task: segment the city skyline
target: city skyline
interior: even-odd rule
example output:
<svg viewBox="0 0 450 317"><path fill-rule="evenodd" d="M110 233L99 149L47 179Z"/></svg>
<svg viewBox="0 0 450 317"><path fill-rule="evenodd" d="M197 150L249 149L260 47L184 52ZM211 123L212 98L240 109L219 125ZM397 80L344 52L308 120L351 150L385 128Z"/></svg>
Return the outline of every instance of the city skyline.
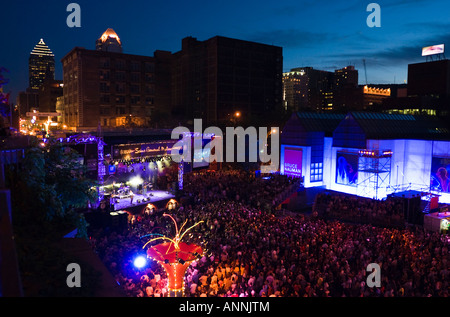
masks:
<svg viewBox="0 0 450 317"><path fill-rule="evenodd" d="M370 84L404 83L407 78L407 64L424 61L420 47L436 44L447 44L450 39L450 34L447 30L450 24L445 8L450 8L450 4L443 1L429 2L422 0L377 1L381 8L381 27L368 28L366 21L369 14L365 9L371 1L350 1L335 3L324 1L284 1L275 3L250 1L243 3L232 1L225 3L203 3L199 1L189 3L177 2L153 4L145 1L136 1L134 6L123 7L119 1L109 1L108 5L83 1L77 1L81 8L81 28L69 28L66 24L68 2L49 0L45 5L27 1L26 5L13 3L2 4L4 15L2 20L3 40L9 49L0 51L0 65L10 71L5 76L11 80L4 88L4 92L11 92L11 102L15 102L15 95L27 88L28 72L28 57L35 44L42 38L55 55L55 79L62 79L61 58L77 45L95 51L95 42L108 27L114 29L122 40L124 53L151 56L155 50L180 51L182 38L189 36L204 40L217 35L283 47L283 71L288 71L292 68L309 66L320 69L333 71L351 64L360 71L359 82L364 84L366 75ZM364 70L362 60L366 60L367 75ZM24 24L16 21L29 21Z"/></svg>

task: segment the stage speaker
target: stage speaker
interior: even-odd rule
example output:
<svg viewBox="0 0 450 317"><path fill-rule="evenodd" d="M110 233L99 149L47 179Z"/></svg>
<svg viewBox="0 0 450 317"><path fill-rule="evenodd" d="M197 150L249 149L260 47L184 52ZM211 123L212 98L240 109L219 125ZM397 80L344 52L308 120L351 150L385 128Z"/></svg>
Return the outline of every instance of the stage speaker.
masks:
<svg viewBox="0 0 450 317"><path fill-rule="evenodd" d="M405 204L406 206L406 219L408 223L422 225L423 223L423 215L422 211L420 207L421 203L421 197L419 196L414 196L416 197L409 198Z"/></svg>
<svg viewBox="0 0 450 317"><path fill-rule="evenodd" d="M411 224L415 224L422 225L423 223L423 213L421 207L421 196L412 194L413 195L406 195L402 194L401 196L399 195L395 196L395 195L390 196L389 199L401 204L404 216L405 221Z"/></svg>
<svg viewBox="0 0 450 317"><path fill-rule="evenodd" d="M110 226L115 229L119 228L119 214L116 212L112 212L110 213L110 217L111 223L110 221Z"/></svg>
<svg viewBox="0 0 450 317"><path fill-rule="evenodd" d="M119 225L118 227L121 232L125 231L128 227L128 216L127 212L123 211L119 211L118 213L119 217Z"/></svg>

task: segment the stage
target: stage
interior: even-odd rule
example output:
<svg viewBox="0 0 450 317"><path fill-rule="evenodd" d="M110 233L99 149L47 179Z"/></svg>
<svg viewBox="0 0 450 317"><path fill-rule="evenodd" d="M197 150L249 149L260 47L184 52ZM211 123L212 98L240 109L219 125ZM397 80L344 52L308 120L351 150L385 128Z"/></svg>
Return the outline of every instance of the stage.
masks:
<svg viewBox="0 0 450 317"><path fill-rule="evenodd" d="M108 207L104 200L100 205L103 205L103 208L90 209L85 211L84 215L89 225L89 230L108 229L122 231L126 229L129 221L129 217L143 215L144 213L151 214L154 212L159 212L172 209L176 207L178 203L175 199L175 195L171 194L166 191L158 190L152 190L145 194L134 194L132 202L131 200L131 196L118 199L110 198L111 205Z"/></svg>
<svg viewBox="0 0 450 317"><path fill-rule="evenodd" d="M171 194L166 191L158 190L152 190L145 194L134 194L133 198L128 197L115 200L111 202L112 206L111 210L117 211L122 210L132 211L128 209L141 209L141 207L151 204L155 205L159 209L165 207L170 200L175 198L175 195Z"/></svg>
<svg viewBox="0 0 450 317"><path fill-rule="evenodd" d="M170 194L166 191L160 190L154 190L142 195L138 194L134 194L132 198L128 197L119 199L110 203L114 205L113 210L123 210L128 208L133 207L150 204L150 203L154 204L162 201L166 201L166 203L171 199L175 198L175 195Z"/></svg>

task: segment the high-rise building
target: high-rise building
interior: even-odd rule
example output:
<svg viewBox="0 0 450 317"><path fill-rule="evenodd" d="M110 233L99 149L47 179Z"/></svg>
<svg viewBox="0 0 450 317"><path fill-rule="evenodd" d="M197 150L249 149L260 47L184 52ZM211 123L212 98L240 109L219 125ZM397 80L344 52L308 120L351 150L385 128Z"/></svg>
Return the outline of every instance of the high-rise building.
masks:
<svg viewBox="0 0 450 317"><path fill-rule="evenodd" d="M356 70L354 66L347 66L343 68L335 70L335 81L334 85L337 90L345 88L354 88L358 86L358 70Z"/></svg>
<svg viewBox="0 0 450 317"><path fill-rule="evenodd" d="M36 45L30 54L29 61L29 88L34 90L38 90L43 83L46 77L51 76L54 80L55 66L55 62L54 55L42 39L40 39L39 43Z"/></svg>
<svg viewBox="0 0 450 317"><path fill-rule="evenodd" d="M119 53L122 53L122 44L120 39L116 32L112 29L108 28L96 42L96 50L103 51Z"/></svg>
<svg viewBox="0 0 450 317"><path fill-rule="evenodd" d="M306 74L305 70L301 69L296 71L293 70L288 72L283 73L283 97L284 107L286 111L291 111L295 112L308 109L309 107L309 92L308 88L309 84L309 79Z"/></svg>
<svg viewBox="0 0 450 317"><path fill-rule="evenodd" d="M189 37L182 39L182 50L173 54L172 83L172 98L173 112L189 120L196 118L202 118L209 124L224 123L238 119L235 114L239 113L241 122L255 121L259 118L271 118L270 114L279 112L282 108L282 67L283 59L281 47L217 36L204 41L199 41L195 38Z"/></svg>
<svg viewBox="0 0 450 317"><path fill-rule="evenodd" d="M289 72L283 74L283 98L286 110L297 111L321 111L333 107L333 93L334 73L327 71L315 69L311 67L301 67L297 68L294 68Z"/></svg>

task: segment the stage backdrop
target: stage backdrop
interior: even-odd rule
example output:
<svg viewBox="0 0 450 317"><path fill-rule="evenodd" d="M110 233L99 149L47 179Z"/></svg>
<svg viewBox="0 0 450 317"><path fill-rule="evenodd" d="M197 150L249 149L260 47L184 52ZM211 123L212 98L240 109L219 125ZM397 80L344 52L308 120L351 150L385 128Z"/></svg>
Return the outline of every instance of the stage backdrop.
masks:
<svg viewBox="0 0 450 317"><path fill-rule="evenodd" d="M336 178L335 180L336 184L346 185L351 186L357 186L358 182L358 162L359 156L356 154L338 151L336 155Z"/></svg>

